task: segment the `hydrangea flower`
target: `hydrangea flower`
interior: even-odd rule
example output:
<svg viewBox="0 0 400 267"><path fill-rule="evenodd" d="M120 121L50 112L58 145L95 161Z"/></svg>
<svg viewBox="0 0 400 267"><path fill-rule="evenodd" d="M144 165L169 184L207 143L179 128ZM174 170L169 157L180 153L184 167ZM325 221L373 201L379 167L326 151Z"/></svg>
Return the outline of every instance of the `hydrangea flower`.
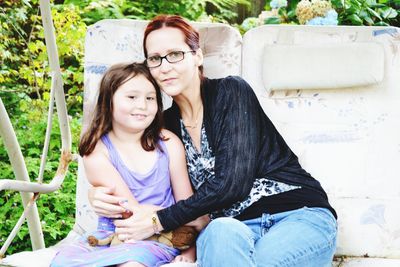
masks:
<svg viewBox="0 0 400 267"><path fill-rule="evenodd" d="M309 25L337 25L338 23L338 15L336 11L334 10L329 10L325 16L326 17L316 17L310 20L305 24Z"/></svg>
<svg viewBox="0 0 400 267"><path fill-rule="evenodd" d="M315 25L338 25L338 15L336 11L332 7L330 1L322 0L301 0L298 4L296 8L296 15L298 19L300 24Z"/></svg>
<svg viewBox="0 0 400 267"><path fill-rule="evenodd" d="M255 27L261 25L259 19L254 17L248 17L242 22L241 26L244 31L246 31L250 30L250 29Z"/></svg>
<svg viewBox="0 0 400 267"><path fill-rule="evenodd" d="M277 9L282 7L286 7L288 3L287 0L272 0L270 3L270 7L273 9Z"/></svg>

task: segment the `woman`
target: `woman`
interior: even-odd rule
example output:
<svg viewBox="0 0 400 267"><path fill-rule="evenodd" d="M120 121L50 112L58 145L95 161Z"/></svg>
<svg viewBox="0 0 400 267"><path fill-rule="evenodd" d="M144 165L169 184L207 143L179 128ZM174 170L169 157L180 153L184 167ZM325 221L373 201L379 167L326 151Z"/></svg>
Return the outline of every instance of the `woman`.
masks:
<svg viewBox="0 0 400 267"><path fill-rule="evenodd" d="M229 77L221 79L206 79L202 73L203 56L199 44L199 33L179 16L163 16L154 17L145 30L143 45L147 64L152 75L163 91L174 99L173 106L164 113L166 127L180 137L185 147L189 176L195 191L193 196L157 212L158 230L170 230L209 213L212 221L201 233L197 241L197 256L200 266L330 266L336 246L336 214L319 182L301 167L296 156L287 145L263 111L253 91L245 81L238 77ZM115 224L122 238L140 240L152 235L154 231L151 220L152 212L143 207L133 208L125 207L133 211L134 216L125 220L117 220ZM93 207L97 213L115 216L123 210L111 204L117 201L107 194L111 189L99 188L90 192Z"/></svg>

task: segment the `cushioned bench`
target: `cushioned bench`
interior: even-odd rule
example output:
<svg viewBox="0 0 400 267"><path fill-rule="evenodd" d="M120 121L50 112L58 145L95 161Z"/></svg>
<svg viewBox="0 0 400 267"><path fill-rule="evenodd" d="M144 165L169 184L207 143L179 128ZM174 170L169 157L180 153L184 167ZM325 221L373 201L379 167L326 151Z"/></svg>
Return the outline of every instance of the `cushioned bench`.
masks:
<svg viewBox="0 0 400 267"><path fill-rule="evenodd" d="M285 25L263 26L250 30L242 38L235 28L221 24L194 23L201 36L201 47L205 55L204 66L206 77L223 77L229 75L239 75L246 79L254 89L265 111L299 158L302 166L321 182L338 214L339 231L337 254L333 266L400 266L400 138L400 30L392 27L343 27L293 26ZM142 43L143 31L147 22L131 20L104 20L88 27L85 50L85 77L84 128L91 116L101 75L110 65L118 62L143 60ZM80 161L78 177L76 209L76 222L73 230L63 243L73 242L81 235L96 228L96 216L88 204L87 195L88 184ZM43 250L16 254L6 258L3 262L23 266L31 266L36 257L45 257L38 266L46 266L54 254L63 244ZM171 101L166 97L166 104Z"/></svg>

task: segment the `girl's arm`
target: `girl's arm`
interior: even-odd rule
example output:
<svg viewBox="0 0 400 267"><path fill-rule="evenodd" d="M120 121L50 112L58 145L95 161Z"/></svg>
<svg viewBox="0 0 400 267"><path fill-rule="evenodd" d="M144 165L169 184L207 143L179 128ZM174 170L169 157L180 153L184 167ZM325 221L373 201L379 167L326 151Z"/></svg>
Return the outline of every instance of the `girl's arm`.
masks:
<svg viewBox="0 0 400 267"><path fill-rule="evenodd" d="M193 190L189 178L187 169L185 152L184 147L180 139L174 134L170 131L164 129L162 133L166 137L170 139L165 142L168 150L169 155L169 159L171 182L173 192L176 202L186 199L193 195ZM206 214L186 224L186 225L195 227L197 231L202 230L209 222L209 218L208 214Z"/></svg>
<svg viewBox="0 0 400 267"><path fill-rule="evenodd" d="M186 199L193 195L193 189L192 189L188 174L186 162L186 157L184 147L181 141L175 134L168 130L164 129L161 133L170 140L165 142L165 143L168 150L171 181L171 184L176 202ZM201 231L209 222L209 218L208 214L206 214L186 224L186 225L195 227L197 231Z"/></svg>
<svg viewBox="0 0 400 267"><path fill-rule="evenodd" d="M139 204L130 191L128 187L122 178L119 173L111 163L108 156L108 152L101 140L96 146L93 152L89 155L84 157L83 160L86 176L90 184L96 187L101 187L108 188L112 195L109 195L108 201L101 203L96 203L95 199L92 204L97 214L103 216L116 218L121 217L121 215L125 210L123 207L119 206L119 202L128 200L129 206L136 206Z"/></svg>
<svg viewBox="0 0 400 267"><path fill-rule="evenodd" d="M167 130L163 130L162 135L168 139L165 143L169 157L169 168L171 180L171 185L173 192L174 197L176 201L186 199L194 194L189 180L187 168L186 163L185 151L182 143L176 135L171 132Z"/></svg>
<svg viewBox="0 0 400 267"><path fill-rule="evenodd" d="M174 196L176 201L186 199L193 194L193 190L190 183L187 169L185 151L183 145L181 141L176 135L171 132L167 130L163 130L162 133L169 140L165 142L169 156L169 166L170 170L171 184ZM174 262L195 262L196 258L196 246L192 246L188 249L182 251L181 255L177 256L174 260ZM193 221L191 225L196 227L198 230L202 230L198 228L203 228L206 223L201 225L202 220Z"/></svg>

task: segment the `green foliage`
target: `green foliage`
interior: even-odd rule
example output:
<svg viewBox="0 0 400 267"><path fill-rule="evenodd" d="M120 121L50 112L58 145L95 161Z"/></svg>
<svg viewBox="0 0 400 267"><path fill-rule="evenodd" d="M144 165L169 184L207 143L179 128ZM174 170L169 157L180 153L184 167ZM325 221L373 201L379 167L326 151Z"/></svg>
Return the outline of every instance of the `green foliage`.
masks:
<svg viewBox="0 0 400 267"><path fill-rule="evenodd" d="M390 25L400 27L400 0L330 0L333 8L335 9L338 14L338 24L342 25L389 26ZM289 1L288 2L287 6L273 10L270 5L272 0L267 0L265 7L265 11L257 18L249 18L245 19L238 29L243 33L252 28L265 24L299 24L295 12L299 0Z"/></svg>
<svg viewBox="0 0 400 267"><path fill-rule="evenodd" d="M5 103L7 103L7 108L14 106L13 114L15 114L11 119L13 126L16 130L16 135L20 144L31 180L35 180L38 175L42 150L47 123L47 101L43 100L33 99L23 93L15 94L2 92L0 96ZM62 186L58 191L48 194L42 194L37 202L38 207L43 229L46 246L53 245L65 237L72 228L74 223L75 205L75 191L77 167L77 163L72 163ZM21 200L19 193L11 191L0 191L0 219L3 223L0 226L0 238L2 243L9 234L23 211ZM49 148L49 152L44 175L44 183L50 182L54 175L57 169L60 157L61 143L57 116L54 114L51 139ZM31 249L31 245L27 226L25 223L7 252L9 254L19 251ZM14 177L4 145L0 138L0 178L14 179ZM79 138L80 126L80 117L71 118L70 124L73 140L73 147L77 147L77 142Z"/></svg>
<svg viewBox="0 0 400 267"><path fill-rule="evenodd" d="M72 4L80 7L83 11L81 15L83 19L88 25L96 22L102 19L110 19L114 18L118 19L125 18L140 19L149 20L159 14L178 14L190 20L196 21L199 20L228 21L237 17L237 14L230 10L240 4L242 5L249 6L250 0L180 0L182 1L168 0L161 1L155 0L129 1L129 0L66 0L63 4ZM215 11L208 15L207 9Z"/></svg>
<svg viewBox="0 0 400 267"><path fill-rule="evenodd" d="M44 34L37 1L31 1L24 3L15 2L12 6L0 7L0 39L5 41L0 44L0 56L1 60L0 79L0 91L7 92L23 92L34 98L41 99L49 93L51 81L49 74L50 72L44 38ZM63 74L64 85L68 106L73 113L78 112L82 103L83 89L83 46L86 27L80 16L79 8L72 5L58 6L52 9L52 14L57 37L56 37L61 67Z"/></svg>
<svg viewBox="0 0 400 267"><path fill-rule="evenodd" d="M86 26L80 16L80 9L72 5L65 5L63 6L56 6L52 11L52 15L56 31L56 39L58 50L60 57L60 63L64 85L64 89L70 114L80 112L83 99L83 54L84 42L86 31ZM50 79L48 84L50 86Z"/></svg>
<svg viewBox="0 0 400 267"><path fill-rule="evenodd" d="M332 0L332 4L337 11L339 15L339 24L344 25L364 25L369 26L373 25L378 26L387 26L391 25L396 26L400 26L399 22L400 0L349 0L345 1L339 0Z"/></svg>

